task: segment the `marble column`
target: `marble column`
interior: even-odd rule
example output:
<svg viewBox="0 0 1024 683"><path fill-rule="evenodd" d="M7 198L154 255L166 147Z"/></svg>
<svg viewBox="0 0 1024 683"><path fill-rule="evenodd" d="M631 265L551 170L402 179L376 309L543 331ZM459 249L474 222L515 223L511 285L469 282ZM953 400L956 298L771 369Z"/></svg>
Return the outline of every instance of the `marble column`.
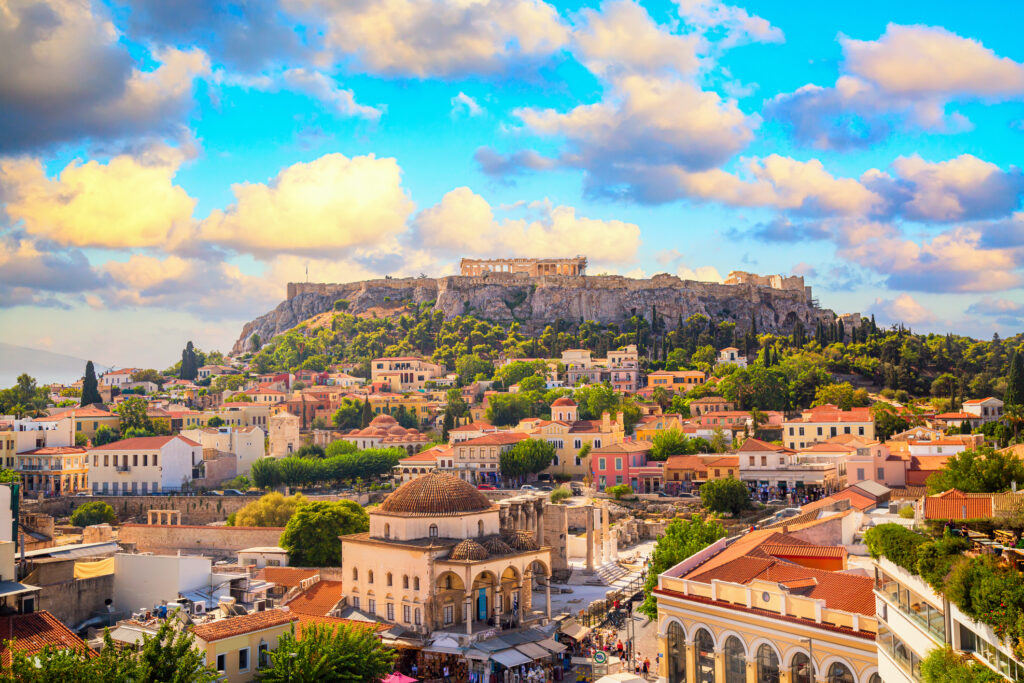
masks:
<svg viewBox="0 0 1024 683"><path fill-rule="evenodd" d="M586 520L586 568L589 572L594 570L594 545L595 541L594 518L594 508L592 507L587 511Z"/></svg>
<svg viewBox="0 0 1024 683"><path fill-rule="evenodd" d="M468 636L472 634L473 611L472 608L472 597L470 596L465 599L466 632Z"/></svg>
<svg viewBox="0 0 1024 683"><path fill-rule="evenodd" d="M546 577L545 588L545 609L547 618L550 619L551 617L551 593L550 578L551 580L550 574Z"/></svg>

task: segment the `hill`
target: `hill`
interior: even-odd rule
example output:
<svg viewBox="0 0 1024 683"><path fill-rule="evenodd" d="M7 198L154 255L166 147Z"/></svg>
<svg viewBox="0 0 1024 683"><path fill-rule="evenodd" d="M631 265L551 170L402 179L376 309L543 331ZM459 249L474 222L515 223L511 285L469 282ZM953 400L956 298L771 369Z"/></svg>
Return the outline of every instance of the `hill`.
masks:
<svg viewBox="0 0 1024 683"><path fill-rule="evenodd" d="M55 382L70 383L82 378L87 360L72 356L0 342L0 386L10 386L15 384L17 376L24 372L34 377L40 385ZM110 368L95 363L97 374L105 372Z"/></svg>

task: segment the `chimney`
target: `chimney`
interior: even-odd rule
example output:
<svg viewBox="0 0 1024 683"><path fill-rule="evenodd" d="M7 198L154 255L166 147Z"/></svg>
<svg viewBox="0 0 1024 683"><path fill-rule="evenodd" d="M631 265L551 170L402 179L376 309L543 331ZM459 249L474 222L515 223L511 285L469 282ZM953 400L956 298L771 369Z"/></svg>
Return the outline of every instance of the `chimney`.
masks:
<svg viewBox="0 0 1024 683"><path fill-rule="evenodd" d="M616 422L619 427L624 429L624 415L623 411L618 411L616 414Z"/></svg>

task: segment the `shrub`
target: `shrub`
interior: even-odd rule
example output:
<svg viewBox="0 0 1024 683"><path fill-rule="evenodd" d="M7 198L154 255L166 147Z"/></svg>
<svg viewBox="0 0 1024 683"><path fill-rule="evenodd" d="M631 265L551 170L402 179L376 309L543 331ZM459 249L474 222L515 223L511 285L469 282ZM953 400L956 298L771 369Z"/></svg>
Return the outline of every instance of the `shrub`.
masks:
<svg viewBox="0 0 1024 683"><path fill-rule="evenodd" d="M913 505L908 504L900 509L898 514L901 518L906 519L912 519L915 513Z"/></svg>
<svg viewBox="0 0 1024 683"><path fill-rule="evenodd" d="M107 503L100 501L92 501L81 506L75 510L70 519L72 525L82 527L105 523L112 524L116 523L116 515L113 508Z"/></svg>
<svg viewBox="0 0 1024 683"><path fill-rule="evenodd" d="M917 563L918 573L938 592L944 592L946 578L952 567L965 551L971 547L971 543L962 537L946 536L939 539L921 544L917 549L918 565Z"/></svg>
<svg viewBox="0 0 1024 683"><path fill-rule="evenodd" d="M925 536L907 529L901 525L893 523L879 525L865 532L864 540L872 557L876 559L883 556L899 566L912 573L917 573L918 547L928 540Z"/></svg>
<svg viewBox="0 0 1024 683"><path fill-rule="evenodd" d="M966 661L949 647L932 649L921 662L921 671L923 683L993 683L1005 680L994 671L976 662Z"/></svg>
<svg viewBox="0 0 1024 683"><path fill-rule="evenodd" d="M746 484L734 478L728 478L709 481L700 486L700 495L703 506L712 512L737 514L751 506L749 489Z"/></svg>
<svg viewBox="0 0 1024 683"><path fill-rule="evenodd" d="M567 489L561 487L552 491L550 497L551 502L555 504L559 503L572 496L571 492Z"/></svg>
<svg viewBox="0 0 1024 683"><path fill-rule="evenodd" d="M627 484L620 484L606 488L606 493L613 495L616 500L620 500L624 496L633 493L632 488Z"/></svg>

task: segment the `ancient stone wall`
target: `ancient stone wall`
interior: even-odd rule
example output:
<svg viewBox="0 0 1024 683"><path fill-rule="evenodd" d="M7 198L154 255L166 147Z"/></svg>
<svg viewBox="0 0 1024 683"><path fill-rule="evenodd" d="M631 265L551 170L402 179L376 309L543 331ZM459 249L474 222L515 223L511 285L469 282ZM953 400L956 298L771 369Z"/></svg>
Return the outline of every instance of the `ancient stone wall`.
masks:
<svg viewBox="0 0 1024 683"><path fill-rule="evenodd" d="M120 527L118 541L122 544L133 544L137 552L151 552L157 554L175 554L179 551L190 554L210 556L216 558L233 558L238 550L254 547L270 547L277 546L284 527L238 527L216 526L127 524Z"/></svg>

